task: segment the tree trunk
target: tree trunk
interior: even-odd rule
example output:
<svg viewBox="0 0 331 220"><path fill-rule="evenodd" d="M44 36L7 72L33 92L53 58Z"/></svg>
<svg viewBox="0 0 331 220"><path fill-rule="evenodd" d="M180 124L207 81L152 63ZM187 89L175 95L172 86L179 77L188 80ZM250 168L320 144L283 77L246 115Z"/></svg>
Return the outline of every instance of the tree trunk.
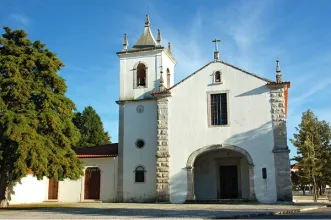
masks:
<svg viewBox="0 0 331 220"><path fill-rule="evenodd" d="M313 182L313 198L314 202L317 202L317 196L318 192L316 180L312 167L311 170Z"/></svg>
<svg viewBox="0 0 331 220"><path fill-rule="evenodd" d="M8 179L7 175L5 171L1 171L0 176L0 208L4 208L8 206L7 193L7 183L8 183L7 179Z"/></svg>
<svg viewBox="0 0 331 220"><path fill-rule="evenodd" d="M317 202L317 197L318 191L316 181L314 176L313 178L314 183L313 190L313 198L314 202Z"/></svg>
<svg viewBox="0 0 331 220"><path fill-rule="evenodd" d="M324 195L326 186L323 184L319 187L321 187L320 190L321 188L320 192L320 196L323 196Z"/></svg>
<svg viewBox="0 0 331 220"><path fill-rule="evenodd" d="M303 195L305 195L305 190L306 186L304 186L302 187L301 188L303 192Z"/></svg>

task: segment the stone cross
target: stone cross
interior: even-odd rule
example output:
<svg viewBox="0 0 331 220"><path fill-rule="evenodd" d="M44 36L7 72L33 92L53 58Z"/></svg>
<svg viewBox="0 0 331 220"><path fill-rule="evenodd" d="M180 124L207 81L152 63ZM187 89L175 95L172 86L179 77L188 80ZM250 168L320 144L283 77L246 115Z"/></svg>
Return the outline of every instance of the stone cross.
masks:
<svg viewBox="0 0 331 220"><path fill-rule="evenodd" d="M215 40L211 41L215 43L215 52L218 52L218 43L221 41L215 38Z"/></svg>
<svg viewBox="0 0 331 220"><path fill-rule="evenodd" d="M218 48L218 44L220 41L219 39L218 41L215 37L215 40L211 41L215 43L215 47L214 58L215 63L217 61L220 61L220 58Z"/></svg>

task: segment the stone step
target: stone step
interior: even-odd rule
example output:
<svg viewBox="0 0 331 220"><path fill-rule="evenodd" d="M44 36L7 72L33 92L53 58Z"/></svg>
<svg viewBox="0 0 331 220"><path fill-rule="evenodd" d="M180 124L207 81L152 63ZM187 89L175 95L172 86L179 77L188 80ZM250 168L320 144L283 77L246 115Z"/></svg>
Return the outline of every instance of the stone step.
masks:
<svg viewBox="0 0 331 220"><path fill-rule="evenodd" d="M232 204L249 203L256 203L256 201L252 201L247 199L217 199L215 200L186 200L185 204Z"/></svg>

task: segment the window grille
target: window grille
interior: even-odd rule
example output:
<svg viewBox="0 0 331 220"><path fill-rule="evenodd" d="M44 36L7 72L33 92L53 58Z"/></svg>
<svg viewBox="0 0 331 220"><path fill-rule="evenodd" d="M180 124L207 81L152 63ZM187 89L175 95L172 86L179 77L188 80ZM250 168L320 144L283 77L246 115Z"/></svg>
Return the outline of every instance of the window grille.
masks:
<svg viewBox="0 0 331 220"><path fill-rule="evenodd" d="M226 93L223 93L219 94L211 94L211 125L227 125L228 123L227 103L227 95Z"/></svg>

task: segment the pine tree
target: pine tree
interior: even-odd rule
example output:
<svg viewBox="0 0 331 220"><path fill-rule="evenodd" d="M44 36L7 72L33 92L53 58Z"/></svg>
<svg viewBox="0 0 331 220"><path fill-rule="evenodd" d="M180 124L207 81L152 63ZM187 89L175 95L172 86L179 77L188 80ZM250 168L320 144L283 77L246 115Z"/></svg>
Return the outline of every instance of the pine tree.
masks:
<svg viewBox="0 0 331 220"><path fill-rule="evenodd" d="M69 179L77 179L83 174L82 165L72 148L80 138L79 132L72 122L72 112L75 108L75 104L65 95L67 88L64 80L57 73L65 65L39 41L31 42L23 30L12 31L9 27L4 27L5 32L0 39L0 198L2 207L7 206L7 188L26 175L30 169L38 179L42 179L44 176L58 180Z"/></svg>
<svg viewBox="0 0 331 220"><path fill-rule="evenodd" d="M320 126L321 144L321 155L319 159L319 163L321 164L321 171L322 175L317 179L317 183L320 189L320 191L319 195L322 195L326 185L330 185L331 181L331 127L329 123L324 120L320 122Z"/></svg>
<svg viewBox="0 0 331 220"><path fill-rule="evenodd" d="M76 126L80 131L81 135L81 139L77 145L77 147L91 147L99 145L107 144L111 144L109 133L104 131L104 129L103 124L100 117L97 113L91 106L87 106L82 113L78 112L74 113L74 117L73 121Z"/></svg>
<svg viewBox="0 0 331 220"><path fill-rule="evenodd" d="M307 110L309 111L303 113L301 122L296 130L299 132L294 135L294 139L291 141L295 147L297 147L297 155L294 159L297 163L299 170L298 174L299 178L299 182L302 184L309 184L313 185L313 198L316 203L319 193L319 189L323 188L323 185L326 185L330 178L328 173L330 173L330 139L331 135L330 130L330 126L327 122L318 120L311 110Z"/></svg>

